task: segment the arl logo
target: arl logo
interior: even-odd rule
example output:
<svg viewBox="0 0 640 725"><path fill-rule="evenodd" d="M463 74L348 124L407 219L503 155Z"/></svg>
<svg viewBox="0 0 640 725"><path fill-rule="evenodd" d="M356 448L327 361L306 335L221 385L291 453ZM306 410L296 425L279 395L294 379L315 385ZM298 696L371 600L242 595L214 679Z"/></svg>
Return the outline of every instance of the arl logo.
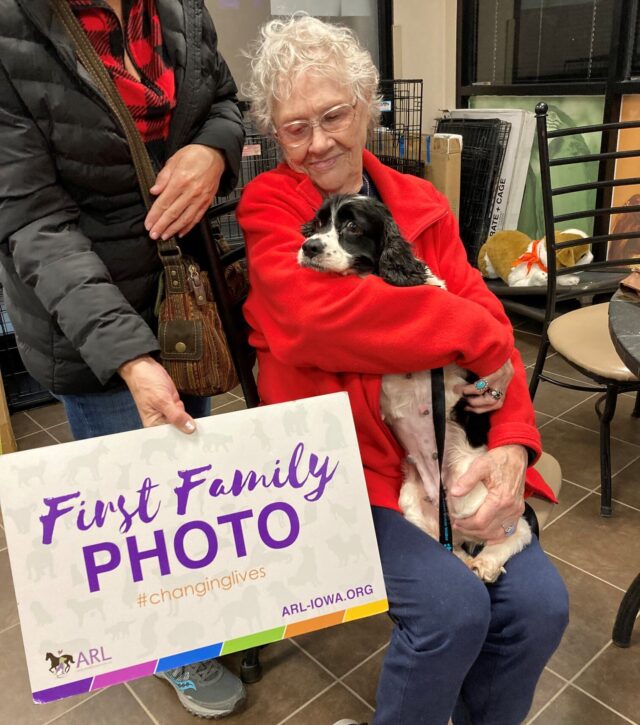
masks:
<svg viewBox="0 0 640 725"><path fill-rule="evenodd" d="M46 653L45 659L48 660L50 664L49 671L54 674L58 678L63 677L70 671L70 664L74 664L74 660L72 656L68 654L62 654L62 650L59 650L57 656L50 652Z"/></svg>
<svg viewBox="0 0 640 725"><path fill-rule="evenodd" d="M45 658L50 664L49 670L55 677L60 678L66 676L69 672L72 664L74 664L76 669L84 668L104 663L113 659L104 653L104 647L99 648L91 648L86 652L80 651L76 656L76 661L71 654L63 654L63 650L58 650L57 656L50 652L46 653Z"/></svg>

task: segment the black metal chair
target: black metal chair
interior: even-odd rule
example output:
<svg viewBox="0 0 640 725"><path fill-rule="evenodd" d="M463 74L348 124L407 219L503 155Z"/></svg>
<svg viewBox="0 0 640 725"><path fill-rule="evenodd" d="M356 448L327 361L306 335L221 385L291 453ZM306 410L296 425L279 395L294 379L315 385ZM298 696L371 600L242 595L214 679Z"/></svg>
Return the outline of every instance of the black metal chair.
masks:
<svg viewBox="0 0 640 725"><path fill-rule="evenodd" d="M234 297L228 287L225 271L230 265L245 259L245 249L242 241L229 249L219 223L233 216L239 199L234 199L213 206L200 224L200 229L207 266L209 272L215 299L247 407L251 408L259 405L260 401L254 376L255 354L248 341L248 329L243 317L241 308L246 296ZM255 647L244 651L241 666L241 678L246 683L258 682L263 674L259 657L260 647Z"/></svg>
<svg viewBox="0 0 640 725"><path fill-rule="evenodd" d="M616 156L606 153L615 149L617 129L637 126L637 124L609 124L558 130L546 132L542 142L540 127L542 115L546 115L546 104L540 103L536 109L541 166L544 152L546 163L551 167L550 180L554 175L552 168L563 167L571 169L571 164L581 166L589 174L593 171L594 183L574 184L560 189L558 185L551 188L552 202L560 196L572 203L585 203L570 195L577 193L592 193L599 211L581 214L568 214L555 217L557 221L594 217L594 235L598 239L609 232L609 217L604 214L611 192L615 160L632 155L626 152ZM591 304L593 300L614 292L621 277L620 271L614 268L598 268L591 265L580 269L578 284L566 285L555 291L557 304L553 314L557 315L573 307ZM499 297L507 310L543 323L547 314L547 286L510 287L500 279L486 279L487 286ZM564 151L561 145L564 139L586 133L603 133L601 154L566 158L550 159L549 147L560 146L560 154ZM607 240L595 241L593 252L596 262L603 262L607 256ZM616 180L615 187L637 183L637 179ZM590 164L591 168L584 166Z"/></svg>
<svg viewBox="0 0 640 725"><path fill-rule="evenodd" d="M614 349L608 329L608 302L584 306L562 313L560 304L568 299L591 298L598 293L614 291L622 278L629 273L628 265L640 262L640 197L632 196L623 204L612 205L611 198L614 189L640 183L640 177L615 179L615 160L640 157L640 148L616 150L620 130L640 127L640 121L613 123L554 130L547 130L547 104L539 103L536 109L547 254L548 275L541 340L529 387L531 398L535 397L540 380L575 390L602 393L595 404L600 426L601 516L610 516L612 512L611 460L610 455L610 424L616 409L617 396L623 392L640 392L640 380L628 370ZM550 159L549 144L559 137L587 133L602 133L601 153ZM559 165L580 164L596 161L599 165L598 181L554 188L551 169ZM550 347L577 370L593 382L589 384L574 384L544 371L548 351ZM556 244L555 231L557 224L583 218L594 218L594 234L584 239ZM586 243L592 244L594 261L587 265L558 269L556 265L556 250ZM554 204L559 196L588 190L596 192L596 207L559 214L554 213ZM577 285L563 286L560 281L562 275L576 275L580 280ZM637 396L633 416L640 416L640 396ZM613 230L609 225L614 215Z"/></svg>
<svg viewBox="0 0 640 725"><path fill-rule="evenodd" d="M613 644L621 648L625 648L630 647L633 628L640 610L640 573L632 583L625 594L619 606L613 629L612 636Z"/></svg>

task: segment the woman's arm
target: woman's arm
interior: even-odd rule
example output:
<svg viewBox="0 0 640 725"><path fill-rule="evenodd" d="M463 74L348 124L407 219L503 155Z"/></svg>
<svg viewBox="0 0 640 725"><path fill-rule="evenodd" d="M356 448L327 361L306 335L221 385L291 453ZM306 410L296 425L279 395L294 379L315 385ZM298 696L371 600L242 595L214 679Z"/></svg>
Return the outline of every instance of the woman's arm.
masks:
<svg viewBox="0 0 640 725"><path fill-rule="evenodd" d="M79 212L74 202L57 182L55 165L46 140L33 120L28 114L2 66L0 66L0 179L0 244L11 254L16 273L25 284L32 288L46 311L55 318L63 333L79 352L101 382L106 383L123 363L142 354L158 350L158 343L149 327L130 305L112 281L104 263L93 251L91 242L78 227Z"/></svg>
<svg viewBox="0 0 640 725"><path fill-rule="evenodd" d="M214 83L210 106L206 118L198 125L188 144L171 155L157 177L155 185L149 190L157 197L145 220L145 226L153 239L185 235L198 223L213 201L216 194L228 194L235 188L238 178L244 139L244 130L241 114L237 104L237 88L226 63L217 50L217 34L206 8L202 11L204 28L202 43L203 79L189 79L199 87Z"/></svg>
<svg viewBox="0 0 640 725"><path fill-rule="evenodd" d="M298 267L296 256L303 239L299 227L313 215L314 208L296 192L297 181L283 174L264 174L247 187L237 213L246 239L250 266L251 293L245 308L247 318L277 358L297 367L313 366L332 371L381 374L433 368L454 362L481 375L494 371L506 361L513 348L512 331L476 303L435 287L425 286L402 288L390 286L374 275L364 278L326 274Z"/></svg>
<svg viewBox="0 0 640 725"><path fill-rule="evenodd" d="M448 211L444 217L439 221L437 234L428 246L423 244L420 239L416 240L416 251L432 268L434 272L445 280L448 290L454 294L479 305L501 324L511 328L511 323L500 301L488 288L479 271L469 263L466 250L461 240L457 220L452 212ZM444 204L448 209L448 203L443 195L436 192Z"/></svg>
<svg viewBox="0 0 640 725"><path fill-rule="evenodd" d="M145 425L170 422L188 433L195 429L192 419L186 414L173 385L163 368L147 355L160 349L156 337L113 283L103 261L93 252L91 242L78 227L78 207L57 182L55 166L46 141L35 123L26 112L5 71L0 64L0 163L0 246L10 253L15 270L22 282L32 288L43 307L54 320L103 385L119 372L132 391Z"/></svg>
<svg viewBox="0 0 640 725"><path fill-rule="evenodd" d="M511 330L511 324L500 301L488 288L480 273L468 263L465 249L460 239L457 221L450 211L441 223L438 236L432 248L422 248L418 242L417 249L438 275L445 279L449 290L487 311L500 325ZM491 415L491 425L488 444L491 449L517 442L529 450L529 465L538 459L541 449L540 437L535 422L535 413L529 395L525 370L519 353L514 347L510 358L514 371L512 379L504 392L503 405Z"/></svg>

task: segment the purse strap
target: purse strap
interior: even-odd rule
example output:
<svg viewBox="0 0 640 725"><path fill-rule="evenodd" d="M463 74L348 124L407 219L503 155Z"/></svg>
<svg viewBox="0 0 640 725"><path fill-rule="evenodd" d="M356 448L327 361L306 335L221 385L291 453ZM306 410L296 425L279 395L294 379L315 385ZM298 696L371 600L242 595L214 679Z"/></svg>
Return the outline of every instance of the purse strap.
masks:
<svg viewBox="0 0 640 725"><path fill-rule="evenodd" d="M87 71L106 100L122 127L130 149L141 192L146 208L150 209L153 202L149 189L155 184L156 174L149 155L132 116L101 59L72 10L67 0L53 0L52 7L58 17L65 27L74 45L80 61ZM167 240L157 238L158 254L164 266L175 264L175 256L180 256L181 252L174 236Z"/></svg>
<svg viewBox="0 0 640 725"><path fill-rule="evenodd" d="M442 478L446 424L444 373L442 367L431 370L432 405L436 444L438 457L439 477L439 541L449 551L453 551L452 533L446 498L446 493Z"/></svg>

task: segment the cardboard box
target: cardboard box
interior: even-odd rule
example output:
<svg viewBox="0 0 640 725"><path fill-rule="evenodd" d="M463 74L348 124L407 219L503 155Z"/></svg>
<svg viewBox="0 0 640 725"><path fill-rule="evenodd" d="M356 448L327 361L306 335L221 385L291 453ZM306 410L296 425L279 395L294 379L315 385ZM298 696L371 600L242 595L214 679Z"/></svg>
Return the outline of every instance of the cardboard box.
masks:
<svg viewBox="0 0 640 725"><path fill-rule="evenodd" d="M17 448L15 438L12 429L1 374L0 377L0 454L14 452Z"/></svg>
<svg viewBox="0 0 640 725"><path fill-rule="evenodd" d="M461 167L462 135L437 133L432 135L427 135L425 139L426 154L425 159L425 177L441 192L448 198L452 210L458 219L459 214Z"/></svg>

